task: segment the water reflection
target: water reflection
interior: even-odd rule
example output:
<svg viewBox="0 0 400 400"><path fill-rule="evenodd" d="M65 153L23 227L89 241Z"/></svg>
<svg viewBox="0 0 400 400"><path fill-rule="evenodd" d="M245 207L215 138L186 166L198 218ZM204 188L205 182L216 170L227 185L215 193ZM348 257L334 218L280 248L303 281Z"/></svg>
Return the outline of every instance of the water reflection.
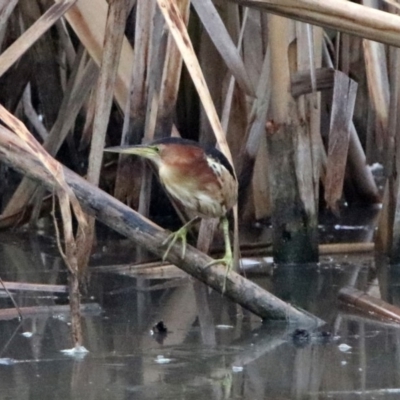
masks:
<svg viewBox="0 0 400 400"><path fill-rule="evenodd" d="M270 268L268 275L258 277L257 282L285 300L304 308L328 322L320 332L303 332L305 340L293 340L296 327L282 323L265 323L201 285L177 276L172 280L137 278L119 273L93 271L85 302L98 302L104 311L100 314L86 313L83 322L86 346L91 352L77 359L59 351L71 347L68 316L62 314L27 318L20 324L16 319L0 321L0 399L108 399L112 398L141 399L348 399L394 398L400 394L400 378L397 367L400 360L400 331L398 325L362 317L353 310L344 311L336 299L341 287L352 284L355 288L377 290L385 299L398 303L398 268L371 270L372 259L358 256L352 257L323 258L320 264ZM38 236L31 238L8 235L0 241L0 275L3 280L65 284L65 274L54 243ZM15 300L21 305L53 305L68 302L64 295L52 295L28 292L14 292ZM161 319L167 328L167 334L161 338L150 334L151 328ZM11 307L10 300L3 294L0 298L1 307ZM113 257L112 263L125 262ZM99 254L95 262L102 263Z"/></svg>

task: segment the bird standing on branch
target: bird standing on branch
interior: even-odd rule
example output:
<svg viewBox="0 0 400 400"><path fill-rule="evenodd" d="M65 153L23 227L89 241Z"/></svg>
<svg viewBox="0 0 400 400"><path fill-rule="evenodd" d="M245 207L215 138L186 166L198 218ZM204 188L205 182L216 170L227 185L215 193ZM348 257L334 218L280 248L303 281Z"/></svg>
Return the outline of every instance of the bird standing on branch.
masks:
<svg viewBox="0 0 400 400"><path fill-rule="evenodd" d="M230 269L233 263L233 257L229 234L229 224L226 214L237 202L238 184L233 167L224 155L213 146L208 147L191 140L170 137L157 140L147 145L113 147L105 149L105 151L136 155L150 160L157 168L160 181L172 198L184 207L192 219L177 231L173 233L164 241L163 245L169 244L163 258L165 260L171 248L179 238L182 242L182 258L184 257L186 248L186 237L189 226L199 218L220 218L223 229L225 244L225 256L221 259L215 260L209 264L224 263Z"/></svg>

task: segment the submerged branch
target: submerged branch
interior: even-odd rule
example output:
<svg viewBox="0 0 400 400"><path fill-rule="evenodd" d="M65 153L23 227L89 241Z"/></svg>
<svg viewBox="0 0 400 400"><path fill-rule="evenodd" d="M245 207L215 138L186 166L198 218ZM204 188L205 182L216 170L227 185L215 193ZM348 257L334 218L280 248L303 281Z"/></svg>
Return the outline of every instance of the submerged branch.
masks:
<svg viewBox="0 0 400 400"><path fill-rule="evenodd" d="M400 322L400 308L384 301L378 298L368 295L368 294L358 290L351 287L345 287L340 290L339 295L339 299L344 302L351 305L355 306L356 308L365 312L369 315L373 313L380 317L388 318L397 322Z"/></svg>

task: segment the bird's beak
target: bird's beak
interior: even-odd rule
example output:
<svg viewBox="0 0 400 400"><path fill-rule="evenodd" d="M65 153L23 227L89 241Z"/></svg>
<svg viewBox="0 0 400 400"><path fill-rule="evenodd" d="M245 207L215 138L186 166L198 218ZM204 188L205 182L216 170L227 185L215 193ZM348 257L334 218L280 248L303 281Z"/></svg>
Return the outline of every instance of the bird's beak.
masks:
<svg viewBox="0 0 400 400"><path fill-rule="evenodd" d="M154 157L158 154L158 150L155 146L143 145L138 145L136 146L120 146L105 148L104 151L109 152L113 152L125 154L136 155L146 158L150 159Z"/></svg>

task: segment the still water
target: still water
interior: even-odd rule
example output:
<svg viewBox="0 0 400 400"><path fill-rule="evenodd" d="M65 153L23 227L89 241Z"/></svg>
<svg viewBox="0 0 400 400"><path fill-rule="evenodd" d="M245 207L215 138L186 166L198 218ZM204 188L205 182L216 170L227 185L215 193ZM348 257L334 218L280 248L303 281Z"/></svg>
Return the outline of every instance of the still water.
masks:
<svg viewBox="0 0 400 400"><path fill-rule="evenodd" d="M68 314L44 314L24 319L21 323L16 319L0 320L0 399L207 399L400 399L400 326L368 317L338 303L337 294L341 286L352 285L399 304L400 272L395 267L377 272L371 255L322 257L320 264L273 267L267 266L263 275L258 275L254 280L283 299L322 318L327 324L317 331L296 331L296 326L280 322L261 323L260 319L242 310L216 293L208 290L179 273L167 279L150 275L132 276L128 267L114 272L104 265L121 264L131 259L130 246L124 241L99 245L99 250L93 258L92 272L84 302L100 305L85 312L83 319L85 346L90 352L74 358L60 351L71 347ZM39 235L7 235L0 236L0 277L5 281L52 283L64 284L66 280L64 268L53 240ZM14 299L21 306L67 304L66 295L31 292L14 292ZM162 320L169 332L151 334L152 326ZM13 307L5 292L0 292L0 308Z"/></svg>

